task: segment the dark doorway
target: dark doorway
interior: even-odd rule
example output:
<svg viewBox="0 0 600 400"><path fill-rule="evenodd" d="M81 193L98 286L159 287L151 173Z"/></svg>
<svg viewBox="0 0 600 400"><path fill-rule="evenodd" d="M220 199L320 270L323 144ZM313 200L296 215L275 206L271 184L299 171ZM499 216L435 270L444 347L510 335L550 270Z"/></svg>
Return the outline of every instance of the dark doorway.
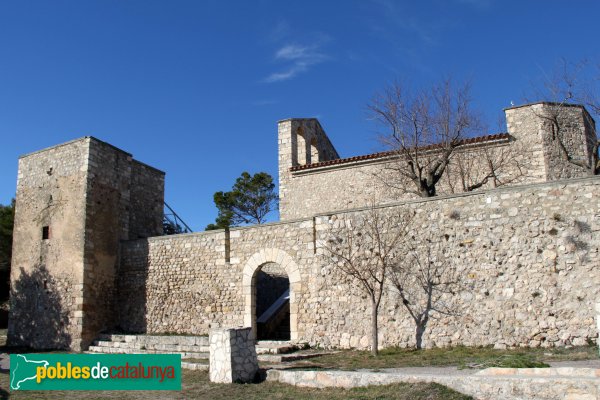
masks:
<svg viewBox="0 0 600 400"><path fill-rule="evenodd" d="M284 269L276 263L265 263L257 272L255 278L257 337L258 340L290 340L290 316L289 293L289 279Z"/></svg>

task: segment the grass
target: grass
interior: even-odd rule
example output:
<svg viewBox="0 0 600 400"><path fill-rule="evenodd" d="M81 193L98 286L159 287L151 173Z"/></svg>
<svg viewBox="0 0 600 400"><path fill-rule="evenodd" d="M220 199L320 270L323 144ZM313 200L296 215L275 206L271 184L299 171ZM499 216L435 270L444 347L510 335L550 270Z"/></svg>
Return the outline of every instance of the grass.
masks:
<svg viewBox="0 0 600 400"><path fill-rule="evenodd" d="M265 382L257 384L216 384L209 382L207 372L183 370L182 375L182 392L167 391L163 392L151 391L126 391L118 392L114 391L96 392L36 392L28 391L7 393L3 388L8 388L8 374L0 374L0 399L61 399L65 398L74 399L127 399L132 400L155 399L244 399L248 400L281 399L288 399L301 400L305 399L326 400L349 399L384 399L413 400L465 400L473 398L459 393L441 385L430 383L407 383L382 386L373 386L346 390L330 388L324 389L302 388L274 382Z"/></svg>
<svg viewBox="0 0 600 400"><path fill-rule="evenodd" d="M496 367L517 368L548 367L548 362L557 361L575 361L600 359L597 346L585 346L581 347L548 349L536 348L526 348L510 350L499 350L488 347L463 347L459 346L451 348L438 348L422 350L391 348L381 350L378 357L374 357L367 351L345 351L323 356L306 363L306 368L325 369L333 368L346 370L412 367L445 366L456 366L460 368L481 368Z"/></svg>
<svg viewBox="0 0 600 400"><path fill-rule="evenodd" d="M352 389L348 390L331 388L323 389L301 388L274 382L242 385L238 384L227 385L210 383L206 372L182 370L182 392L110 392L7 392L9 374L0 372L0 399L60 399L64 398L81 399L92 399L103 398L140 400L145 399L238 399L317 399L335 400L340 399L399 399L404 400L471 399L444 386L432 383L408 383ZM540 367L547 366L546 362L561 361L594 360L600 358L596 345L570 348L497 350L490 347L461 347L418 350L391 348L382 350L377 358L372 356L368 351L343 351L302 362L294 363L298 369L341 369L345 370L368 369L376 370L387 368L439 366L457 366L462 368L515 367ZM15 350L0 346L0 352Z"/></svg>

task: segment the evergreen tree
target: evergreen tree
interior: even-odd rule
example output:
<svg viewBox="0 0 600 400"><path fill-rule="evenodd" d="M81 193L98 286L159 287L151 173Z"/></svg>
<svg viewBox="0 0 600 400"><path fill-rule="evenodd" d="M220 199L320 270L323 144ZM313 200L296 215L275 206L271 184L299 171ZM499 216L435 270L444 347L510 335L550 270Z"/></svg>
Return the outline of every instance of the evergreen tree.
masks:
<svg viewBox="0 0 600 400"><path fill-rule="evenodd" d="M218 211L218 215L214 223L207 226L205 230L222 229L243 224L260 224L266 222L266 216L277 207L278 201L278 197L275 191L275 185L272 178L268 173L262 172L251 175L247 172L243 172L233 186L231 191L225 192L219 191L214 194L214 201Z"/></svg>
<svg viewBox="0 0 600 400"><path fill-rule="evenodd" d="M13 222L14 224L14 209L15 201L13 199L10 205L4 206L0 204L0 270L8 270L10 266L12 250Z"/></svg>

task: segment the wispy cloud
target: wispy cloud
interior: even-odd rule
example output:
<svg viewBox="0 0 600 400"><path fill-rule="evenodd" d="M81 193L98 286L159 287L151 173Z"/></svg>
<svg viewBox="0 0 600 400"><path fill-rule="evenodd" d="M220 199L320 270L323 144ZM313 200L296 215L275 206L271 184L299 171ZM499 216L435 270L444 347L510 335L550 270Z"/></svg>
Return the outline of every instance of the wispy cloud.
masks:
<svg viewBox="0 0 600 400"><path fill-rule="evenodd" d="M319 44L309 45L286 44L275 52L274 57L276 61L287 64L282 70L272 73L263 80L269 83L279 82L291 79L299 74L307 71L312 67L327 60L329 57L321 51Z"/></svg>

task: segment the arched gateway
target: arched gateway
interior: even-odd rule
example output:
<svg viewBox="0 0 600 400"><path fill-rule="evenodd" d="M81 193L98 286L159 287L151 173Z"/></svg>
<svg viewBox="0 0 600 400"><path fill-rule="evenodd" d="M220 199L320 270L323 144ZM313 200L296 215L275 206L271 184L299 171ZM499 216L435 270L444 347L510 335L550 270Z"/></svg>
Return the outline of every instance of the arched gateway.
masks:
<svg viewBox="0 0 600 400"><path fill-rule="evenodd" d="M296 297L301 287L299 270L297 265L291 257L285 252L281 250L272 248L263 249L252 255L247 261L243 271L242 290L244 298L245 309L244 314L244 325L253 327L251 328L256 338L257 331L257 322L256 309L257 305L256 292L256 287L257 275L264 265L274 263L284 270L289 280L289 312L290 334L290 340L297 340L298 336L297 321L298 306Z"/></svg>

